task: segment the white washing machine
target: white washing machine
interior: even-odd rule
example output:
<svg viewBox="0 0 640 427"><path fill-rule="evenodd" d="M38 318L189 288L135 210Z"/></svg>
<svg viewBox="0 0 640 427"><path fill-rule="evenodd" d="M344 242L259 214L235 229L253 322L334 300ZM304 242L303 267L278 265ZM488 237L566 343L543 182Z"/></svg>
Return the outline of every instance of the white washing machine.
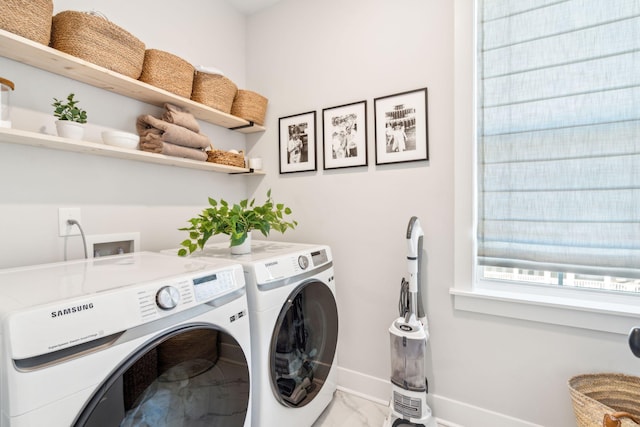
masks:
<svg viewBox="0 0 640 427"><path fill-rule="evenodd" d="M337 373L335 365L338 330L338 317L335 296L335 283L332 254L328 246L253 240L251 254L231 256L228 244L211 244L191 255L191 259L225 259L240 263L244 266L251 328L253 395L252 426L269 427L300 427L311 426L330 402L336 389ZM175 254L177 249L164 251Z"/></svg>
<svg viewBox="0 0 640 427"><path fill-rule="evenodd" d="M2 324L0 340L0 384L1 426L65 426L231 426L251 426L250 330L242 266L234 262L188 259L154 253L139 252L131 254L0 270L0 320Z"/></svg>

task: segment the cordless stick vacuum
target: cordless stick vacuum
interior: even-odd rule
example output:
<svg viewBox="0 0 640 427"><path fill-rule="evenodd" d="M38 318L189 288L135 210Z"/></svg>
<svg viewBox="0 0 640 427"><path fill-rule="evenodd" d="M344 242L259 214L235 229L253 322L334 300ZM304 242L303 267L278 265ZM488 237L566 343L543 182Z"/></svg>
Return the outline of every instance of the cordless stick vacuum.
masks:
<svg viewBox="0 0 640 427"><path fill-rule="evenodd" d="M424 234L418 218L414 216L410 219L406 235L408 248L407 258L408 262L409 281L402 280L400 303L400 316L389 327L391 350L391 382L392 386L389 413L384 422L384 427L436 427L436 422L427 403L428 386L424 372L426 346L429 336L426 317L421 305L420 288L422 249Z"/></svg>

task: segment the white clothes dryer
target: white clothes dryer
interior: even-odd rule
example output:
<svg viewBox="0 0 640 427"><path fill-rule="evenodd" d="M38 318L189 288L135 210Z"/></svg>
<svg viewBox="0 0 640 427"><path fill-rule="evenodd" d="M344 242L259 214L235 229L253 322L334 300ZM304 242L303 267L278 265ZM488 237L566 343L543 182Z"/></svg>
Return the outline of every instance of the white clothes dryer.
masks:
<svg viewBox="0 0 640 427"><path fill-rule="evenodd" d="M226 259L241 263L244 269L247 291L251 328L253 395L252 421L254 427L307 427L312 425L332 400L337 384L337 371L335 367L338 330L338 316L335 295L335 284L332 254L329 246L278 242L263 240L252 240L252 253L243 255L231 255L228 244L210 244L192 254L190 258L205 259ZM164 251L175 254L177 249Z"/></svg>
<svg viewBox="0 0 640 427"><path fill-rule="evenodd" d="M43 426L59 427L78 426L96 427L107 426L250 426L251 422L250 334L244 278L241 264L225 261L187 259L154 253L139 253L0 270L0 398L2 427Z"/></svg>

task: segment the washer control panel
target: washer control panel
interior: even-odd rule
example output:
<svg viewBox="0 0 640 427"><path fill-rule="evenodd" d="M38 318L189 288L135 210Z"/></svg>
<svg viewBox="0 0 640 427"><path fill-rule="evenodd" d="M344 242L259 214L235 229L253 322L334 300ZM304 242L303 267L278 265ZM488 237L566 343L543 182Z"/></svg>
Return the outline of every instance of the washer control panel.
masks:
<svg viewBox="0 0 640 427"><path fill-rule="evenodd" d="M225 295L244 286L241 267L230 268L188 277L170 279L152 287L141 288L138 292L140 314L145 321L152 320L160 316L191 307L195 305L208 302Z"/></svg>
<svg viewBox="0 0 640 427"><path fill-rule="evenodd" d="M246 287L241 264L227 263L223 266L198 262L180 261L187 264L182 274L157 274L155 279L127 284L138 273L128 265L116 267L123 269L121 285L102 289L97 292L89 292L67 299L29 307L10 312L4 326L11 339L10 351L12 359L24 359L53 352L117 333L223 298ZM106 275L99 269L93 277L102 279ZM108 269L115 270L116 266L108 265Z"/></svg>
<svg viewBox="0 0 640 427"><path fill-rule="evenodd" d="M304 255L300 255L298 258L298 263L299 267L303 270L305 270L308 268L309 264L309 259Z"/></svg>
<svg viewBox="0 0 640 427"><path fill-rule="evenodd" d="M223 270L214 274L210 274L199 277L193 279L193 284L196 301L207 301L236 288L236 282L234 272L233 270Z"/></svg>
<svg viewBox="0 0 640 427"><path fill-rule="evenodd" d="M166 310L170 310L176 307L180 300L180 293L176 287L170 286L164 286L157 291L156 296L156 302L159 308Z"/></svg>

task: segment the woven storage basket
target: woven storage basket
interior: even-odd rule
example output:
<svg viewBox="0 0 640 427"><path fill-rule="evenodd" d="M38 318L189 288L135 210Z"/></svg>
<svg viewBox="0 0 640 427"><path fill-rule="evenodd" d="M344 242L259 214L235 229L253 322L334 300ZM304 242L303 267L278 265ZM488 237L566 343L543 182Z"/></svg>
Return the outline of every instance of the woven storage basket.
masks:
<svg viewBox="0 0 640 427"><path fill-rule="evenodd" d="M231 114L249 121L252 121L257 124L263 125L265 117L268 99L257 93L247 90L238 90L235 97L231 110Z"/></svg>
<svg viewBox="0 0 640 427"><path fill-rule="evenodd" d="M4 0L2 3L2 10L0 14L0 28L26 38L43 44L48 45L50 40L52 22L53 4L53 0Z"/></svg>
<svg viewBox="0 0 640 427"><path fill-rule="evenodd" d="M191 98L193 101L198 102L225 113L230 113L231 109L237 90L237 86L231 80L224 76L215 74L204 73L196 71L194 77Z"/></svg>
<svg viewBox="0 0 640 427"><path fill-rule="evenodd" d="M52 23L51 47L66 53L137 80L141 74L144 60L145 50L145 44L123 29L102 17L83 12L69 11L63 11L54 16Z"/></svg>
<svg viewBox="0 0 640 427"><path fill-rule="evenodd" d="M603 425L604 414L611 414L615 412L627 412L640 417L640 378L623 374L607 373L591 374L580 375L570 378L568 384L578 427L599 427ZM631 420L622 420L622 426L629 427L638 427Z"/></svg>
<svg viewBox="0 0 640 427"><path fill-rule="evenodd" d="M244 152L240 151L238 154L229 152L228 151L212 149L213 150L207 151L208 158L207 161L209 162L226 165L239 167L244 168L245 166Z"/></svg>
<svg viewBox="0 0 640 427"><path fill-rule="evenodd" d="M193 83L194 73L194 67L187 61L173 54L163 51L155 49L149 49L145 51L143 67L139 80L154 86L165 90L186 98L190 98Z"/></svg>

